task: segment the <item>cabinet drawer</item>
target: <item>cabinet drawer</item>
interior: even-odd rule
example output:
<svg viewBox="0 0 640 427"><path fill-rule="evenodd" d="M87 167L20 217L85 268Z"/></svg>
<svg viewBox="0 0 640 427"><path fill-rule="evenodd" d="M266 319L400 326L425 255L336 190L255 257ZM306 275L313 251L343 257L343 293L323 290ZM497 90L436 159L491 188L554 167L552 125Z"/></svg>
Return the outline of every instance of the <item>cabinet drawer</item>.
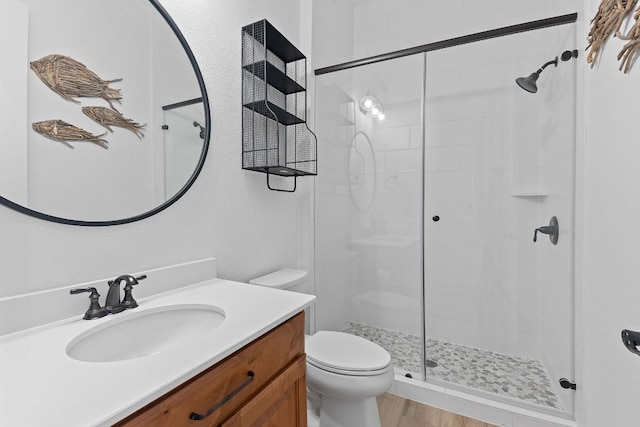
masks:
<svg viewBox="0 0 640 427"><path fill-rule="evenodd" d="M117 426L216 426L227 418L296 358L304 353L304 313L300 313L291 319L239 350L235 353L118 423ZM189 417L192 413L205 414L214 407L218 407L202 420L193 420Z"/></svg>
<svg viewBox="0 0 640 427"><path fill-rule="evenodd" d="M219 427L244 427L251 426L274 427L307 427L306 408L306 355L300 356L245 405L244 405Z"/></svg>

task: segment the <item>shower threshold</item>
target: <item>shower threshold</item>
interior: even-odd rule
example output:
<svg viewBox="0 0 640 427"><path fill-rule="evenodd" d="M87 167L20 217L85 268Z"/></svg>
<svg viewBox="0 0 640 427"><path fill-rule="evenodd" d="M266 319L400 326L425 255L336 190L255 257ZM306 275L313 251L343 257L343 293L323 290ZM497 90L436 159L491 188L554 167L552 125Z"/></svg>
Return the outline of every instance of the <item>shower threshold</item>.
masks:
<svg viewBox="0 0 640 427"><path fill-rule="evenodd" d="M431 339L427 339L425 346L425 361L427 378L455 384L483 392L494 394L527 403L558 410L564 410L552 386L551 381L542 363L538 361L489 351ZM406 371L409 377L420 378L422 366L421 360L420 337L402 332L388 330L359 323L350 322L344 331L370 340L382 346L391 354L392 362L397 372Z"/></svg>

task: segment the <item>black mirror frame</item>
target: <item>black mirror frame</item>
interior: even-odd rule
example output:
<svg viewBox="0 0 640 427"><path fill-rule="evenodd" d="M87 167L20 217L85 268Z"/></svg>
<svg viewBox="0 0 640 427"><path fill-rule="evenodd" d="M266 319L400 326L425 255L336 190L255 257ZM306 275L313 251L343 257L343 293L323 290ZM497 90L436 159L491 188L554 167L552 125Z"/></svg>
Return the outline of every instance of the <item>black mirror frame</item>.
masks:
<svg viewBox="0 0 640 427"><path fill-rule="evenodd" d="M144 213L123 219L103 221L86 221L63 218L50 215L27 208L0 196L0 204L27 215L44 220L69 225L98 227L127 224L138 221L152 216L164 210L173 204L187 192L196 180L202 169L208 152L210 141L211 124L209 103L205 85L200 69L196 61L192 51L183 35L173 20L168 13L160 4L157 0L148 0L151 4L161 15L172 30L180 42L186 53L192 66L198 82L202 96L202 100L206 122L203 149L197 165L193 173L187 182L180 191L162 204Z"/></svg>

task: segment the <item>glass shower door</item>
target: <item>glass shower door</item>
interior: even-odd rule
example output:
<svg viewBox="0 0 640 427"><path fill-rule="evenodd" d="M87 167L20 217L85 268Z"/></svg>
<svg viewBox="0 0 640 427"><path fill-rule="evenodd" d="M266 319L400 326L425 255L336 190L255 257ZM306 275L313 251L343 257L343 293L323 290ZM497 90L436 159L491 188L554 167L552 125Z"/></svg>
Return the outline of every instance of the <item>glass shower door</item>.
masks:
<svg viewBox="0 0 640 427"><path fill-rule="evenodd" d="M379 344L390 352L397 372L420 378L423 372L422 255L422 172L423 136L422 121L424 69L424 54L411 56L318 76L316 80L317 132L319 140L319 172L316 180L315 203L316 329L344 331L365 337Z"/></svg>
<svg viewBox="0 0 640 427"><path fill-rule="evenodd" d="M425 255L426 371L429 381L521 405L533 405L538 410L561 414L573 411L573 392L559 387L559 378L573 378L573 254L576 61L562 62L545 70L539 78L537 94L525 92L514 83L517 76L528 75L544 63L576 45L574 25L566 25L434 51L427 54L425 124ZM554 246L547 235L540 235L534 244L534 229L548 225L552 216L558 217L560 232L558 244Z"/></svg>

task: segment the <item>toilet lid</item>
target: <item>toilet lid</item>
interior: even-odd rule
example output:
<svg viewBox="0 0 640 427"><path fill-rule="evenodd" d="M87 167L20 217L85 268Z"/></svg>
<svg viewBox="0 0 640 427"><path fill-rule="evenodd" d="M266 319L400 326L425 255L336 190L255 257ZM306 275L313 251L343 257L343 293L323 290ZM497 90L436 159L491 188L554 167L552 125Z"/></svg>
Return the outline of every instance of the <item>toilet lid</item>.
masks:
<svg viewBox="0 0 640 427"><path fill-rule="evenodd" d="M376 374L388 370L391 364L391 355L379 345L360 337L346 333L330 331L320 331L307 340L306 345L307 361L318 368L338 373L361 375L367 373Z"/></svg>

